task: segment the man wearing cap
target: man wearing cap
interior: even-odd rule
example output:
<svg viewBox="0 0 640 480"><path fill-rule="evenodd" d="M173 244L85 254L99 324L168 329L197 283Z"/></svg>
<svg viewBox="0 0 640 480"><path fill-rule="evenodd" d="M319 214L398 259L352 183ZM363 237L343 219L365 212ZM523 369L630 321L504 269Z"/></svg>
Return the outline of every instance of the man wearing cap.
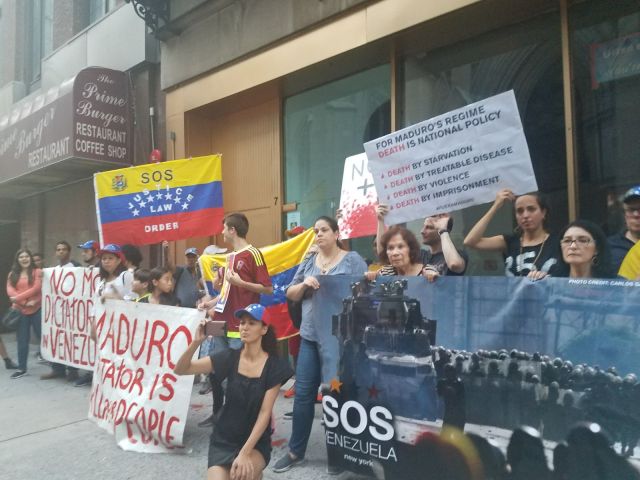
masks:
<svg viewBox="0 0 640 480"><path fill-rule="evenodd" d="M623 203L625 223L626 228L625 231L618 233L608 238L608 243L611 251L612 259L612 266L616 272L619 270L623 260L630 249L637 243L640 238L640 185L628 190L623 197Z"/></svg>
<svg viewBox="0 0 640 480"><path fill-rule="evenodd" d="M183 307L195 308L198 298L200 273L197 265L198 251L196 247L190 247L185 250L186 265L176 267L174 273L174 279L175 285L174 294L180 301L180 305Z"/></svg>
<svg viewBox="0 0 640 480"><path fill-rule="evenodd" d="M87 267L99 267L99 260L97 256L98 244L95 240L89 240L81 244L78 244L77 247L81 249L81 257Z"/></svg>

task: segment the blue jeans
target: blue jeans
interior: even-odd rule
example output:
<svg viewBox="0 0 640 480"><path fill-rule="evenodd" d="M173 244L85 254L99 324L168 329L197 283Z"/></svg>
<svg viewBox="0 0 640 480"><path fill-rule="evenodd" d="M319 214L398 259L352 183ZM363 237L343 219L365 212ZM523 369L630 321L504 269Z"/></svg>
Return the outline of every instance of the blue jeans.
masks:
<svg viewBox="0 0 640 480"><path fill-rule="evenodd" d="M18 358L19 370L23 371L27 371L27 360L29 351L30 333L32 325L38 339L41 337L41 311L39 308L35 313L27 315L22 313L18 326L17 332Z"/></svg>
<svg viewBox="0 0 640 480"><path fill-rule="evenodd" d="M315 342L310 341L303 338L301 342L300 350L297 361L295 383L295 392L292 423L292 432L289 442L289 450L298 458L304 458L311 431L315 410L315 403L321 380L321 369L322 365L319 345Z"/></svg>

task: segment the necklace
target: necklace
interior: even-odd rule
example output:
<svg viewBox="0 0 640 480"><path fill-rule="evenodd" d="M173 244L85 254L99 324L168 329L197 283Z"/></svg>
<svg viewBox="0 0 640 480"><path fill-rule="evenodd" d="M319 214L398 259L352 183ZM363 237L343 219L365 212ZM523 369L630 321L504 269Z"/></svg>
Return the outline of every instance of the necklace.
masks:
<svg viewBox="0 0 640 480"><path fill-rule="evenodd" d="M338 249L338 250L335 255L334 255L329 259L325 262L321 261L319 254L318 256L318 261L322 275L326 274L330 269L330 267L336 259L340 253L340 249Z"/></svg>
<svg viewBox="0 0 640 480"><path fill-rule="evenodd" d="M549 234L546 234L545 238L543 240L537 255L534 260L532 264L533 264L533 271L537 270L537 266L536 264L541 255L542 252L546 241L549 237ZM523 237L521 237L520 240L520 246L519 253L521 257L523 253Z"/></svg>

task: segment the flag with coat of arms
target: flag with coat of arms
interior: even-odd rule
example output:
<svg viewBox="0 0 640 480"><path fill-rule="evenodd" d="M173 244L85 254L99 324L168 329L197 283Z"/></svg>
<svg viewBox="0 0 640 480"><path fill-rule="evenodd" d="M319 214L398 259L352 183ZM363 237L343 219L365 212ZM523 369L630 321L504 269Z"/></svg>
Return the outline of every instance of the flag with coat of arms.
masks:
<svg viewBox="0 0 640 480"><path fill-rule="evenodd" d="M220 154L144 165L102 172L94 174L94 185L99 234L101 245L112 243L121 244L126 243L140 245L218 234L222 231L223 210L221 160Z"/></svg>

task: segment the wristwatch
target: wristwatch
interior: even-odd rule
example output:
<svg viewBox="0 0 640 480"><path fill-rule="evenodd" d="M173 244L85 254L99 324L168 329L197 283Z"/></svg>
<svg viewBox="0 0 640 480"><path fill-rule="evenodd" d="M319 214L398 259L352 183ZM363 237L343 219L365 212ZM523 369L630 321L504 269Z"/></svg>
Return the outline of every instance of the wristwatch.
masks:
<svg viewBox="0 0 640 480"><path fill-rule="evenodd" d="M449 230L445 228L446 229L442 229L438 230L438 233L440 237L443 233L450 233L450 231Z"/></svg>

